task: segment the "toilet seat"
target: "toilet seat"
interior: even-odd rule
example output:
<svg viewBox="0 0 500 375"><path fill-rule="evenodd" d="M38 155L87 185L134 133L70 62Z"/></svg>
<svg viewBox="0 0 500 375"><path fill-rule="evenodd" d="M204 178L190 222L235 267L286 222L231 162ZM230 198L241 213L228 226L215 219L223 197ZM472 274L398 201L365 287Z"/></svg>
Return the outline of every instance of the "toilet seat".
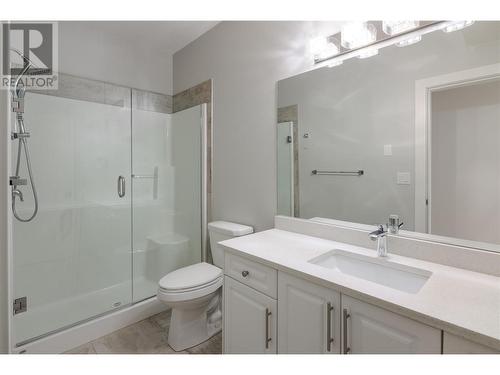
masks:
<svg viewBox="0 0 500 375"><path fill-rule="evenodd" d="M208 263L202 262L179 269L172 272L163 277L160 281L157 295L159 299L165 302L179 302L204 297L214 292L222 286L223 280L223 274L221 269Z"/></svg>

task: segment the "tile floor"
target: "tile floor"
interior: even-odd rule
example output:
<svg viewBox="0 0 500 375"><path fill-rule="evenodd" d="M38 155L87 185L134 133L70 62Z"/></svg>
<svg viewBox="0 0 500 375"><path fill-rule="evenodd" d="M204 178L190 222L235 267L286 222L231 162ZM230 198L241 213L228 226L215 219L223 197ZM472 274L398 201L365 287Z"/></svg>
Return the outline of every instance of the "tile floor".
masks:
<svg viewBox="0 0 500 375"><path fill-rule="evenodd" d="M197 346L193 347L181 352L176 352L167 344L167 338L170 319L170 310L168 310L99 338L65 353L70 354L222 354L222 335L218 334L207 341Z"/></svg>

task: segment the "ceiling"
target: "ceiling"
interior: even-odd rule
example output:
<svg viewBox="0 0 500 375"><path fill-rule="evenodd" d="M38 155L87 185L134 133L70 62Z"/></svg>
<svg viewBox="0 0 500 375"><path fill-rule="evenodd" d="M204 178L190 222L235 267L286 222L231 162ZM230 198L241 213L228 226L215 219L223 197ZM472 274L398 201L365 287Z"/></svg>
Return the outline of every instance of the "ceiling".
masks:
<svg viewBox="0 0 500 375"><path fill-rule="evenodd" d="M72 24L77 24L80 28L98 35L104 38L109 39L118 44L127 44L133 48L155 50L165 55L172 55L216 25L219 21L86 21L74 22L73 20Z"/></svg>

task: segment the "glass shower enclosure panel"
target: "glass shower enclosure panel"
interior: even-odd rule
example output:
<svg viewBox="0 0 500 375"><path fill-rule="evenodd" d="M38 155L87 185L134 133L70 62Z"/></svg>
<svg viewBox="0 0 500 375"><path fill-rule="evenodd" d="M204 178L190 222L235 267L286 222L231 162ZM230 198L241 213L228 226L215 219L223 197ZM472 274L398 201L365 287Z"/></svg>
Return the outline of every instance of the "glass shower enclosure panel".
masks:
<svg viewBox="0 0 500 375"><path fill-rule="evenodd" d="M133 194L133 297L134 303L156 295L158 287L158 281L169 272L200 261L202 244L202 111L200 105L172 114L149 108L137 108L134 104L132 120L133 128L132 140L133 164L132 168ZM145 102L134 98L139 93L133 92L133 103Z"/></svg>
<svg viewBox="0 0 500 375"><path fill-rule="evenodd" d="M29 141L32 164L40 205L37 217L31 222L23 223L13 219L13 273L14 298L27 297L27 311L13 316L13 336L15 344L20 345L42 336L131 303L131 181L131 123L130 90L114 89L112 102L74 99L68 97L27 92L25 103L25 123L31 134ZM32 212L33 200L29 187L23 185L25 202L17 202L18 213L25 218ZM125 196L118 195L118 177L123 176L125 183ZM12 144L12 170L16 169L17 143ZM20 176L27 176L26 164L23 160Z"/></svg>

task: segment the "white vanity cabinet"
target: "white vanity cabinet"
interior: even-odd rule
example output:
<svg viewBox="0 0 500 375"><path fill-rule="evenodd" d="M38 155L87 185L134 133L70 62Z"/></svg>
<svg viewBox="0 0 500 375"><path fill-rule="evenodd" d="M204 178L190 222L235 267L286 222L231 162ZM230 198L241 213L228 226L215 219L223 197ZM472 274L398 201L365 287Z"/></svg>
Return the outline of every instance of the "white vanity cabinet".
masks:
<svg viewBox="0 0 500 375"><path fill-rule="evenodd" d="M256 354L277 353L277 270L249 259L232 254L226 253L224 263L224 328L223 337L225 353L242 354Z"/></svg>
<svg viewBox="0 0 500 375"><path fill-rule="evenodd" d="M226 253L224 269L224 328L223 333L224 353L242 353L263 354L267 353L362 354L414 354L495 353L495 350L448 333L385 309L343 294L331 287L320 285L292 272L280 271L271 266L261 263L255 258Z"/></svg>
<svg viewBox="0 0 500 375"><path fill-rule="evenodd" d="M277 350L276 341L276 331L277 301L258 291L225 275L224 282L224 353L231 354L262 354L271 353L276 354Z"/></svg>
<svg viewBox="0 0 500 375"><path fill-rule="evenodd" d="M342 295L342 353L347 354L441 354L441 331L426 325L348 296Z"/></svg>
<svg viewBox="0 0 500 375"><path fill-rule="evenodd" d="M340 354L340 294L332 289L317 285L300 278L278 271L278 353L321 353Z"/></svg>

